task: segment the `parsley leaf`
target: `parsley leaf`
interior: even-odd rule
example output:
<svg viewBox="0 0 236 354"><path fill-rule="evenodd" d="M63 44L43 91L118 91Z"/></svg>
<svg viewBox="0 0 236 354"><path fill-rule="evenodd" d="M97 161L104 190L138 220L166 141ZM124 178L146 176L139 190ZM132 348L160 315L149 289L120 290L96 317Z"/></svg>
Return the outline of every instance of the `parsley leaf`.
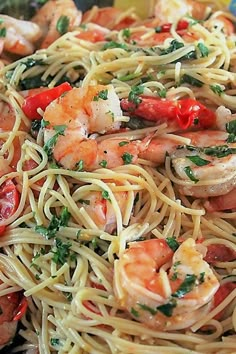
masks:
<svg viewBox="0 0 236 354"><path fill-rule="evenodd" d="M172 295L172 296L177 298L181 298L186 294L190 292L194 287L196 283L197 276L193 274L187 274L183 282L177 290Z"/></svg>
<svg viewBox="0 0 236 354"><path fill-rule="evenodd" d="M140 307L142 310L150 312L152 315L156 315L157 311L157 310L150 307L144 304L139 303L136 305L140 306Z"/></svg>
<svg viewBox="0 0 236 354"><path fill-rule="evenodd" d="M57 338L52 338L51 337L50 342L52 346L56 346L60 345L60 340Z"/></svg>
<svg viewBox="0 0 236 354"><path fill-rule="evenodd" d="M209 53L209 51L208 47L207 47L202 43L201 42L197 44L197 46L201 54L201 57L208 57Z"/></svg>
<svg viewBox="0 0 236 354"><path fill-rule="evenodd" d="M128 100L129 102L133 102L136 106L143 101L142 100L139 96L139 95L143 94L144 90L144 86L140 85L136 86L132 86L131 89L131 90L128 96Z"/></svg>
<svg viewBox="0 0 236 354"><path fill-rule="evenodd" d="M125 28L124 30L123 28L122 35L123 37L130 38L131 34L130 29L129 28Z"/></svg>
<svg viewBox="0 0 236 354"><path fill-rule="evenodd" d="M234 121L231 121L227 123L226 124L226 130L229 134L228 139L227 137L227 142L230 143L236 142L236 120L232 120Z"/></svg>
<svg viewBox="0 0 236 354"><path fill-rule="evenodd" d="M61 212L60 216L58 217L55 215L53 215L48 226L49 227L46 227L39 225L35 227L35 231L39 233L48 239L54 238L56 234L60 227L66 227L71 216L71 215L69 212L67 207L64 207Z"/></svg>
<svg viewBox="0 0 236 354"><path fill-rule="evenodd" d="M66 125L58 125L60 126L55 126L54 129L56 132L57 133L53 136L45 143L43 148L44 150L47 154L50 159L52 156L53 151L53 147L54 147L58 139L59 135L64 135L64 132L66 128Z"/></svg>
<svg viewBox="0 0 236 354"><path fill-rule="evenodd" d="M132 307L131 310L131 314L135 317L139 317L140 316L139 312Z"/></svg>
<svg viewBox="0 0 236 354"><path fill-rule="evenodd" d="M69 23L70 21L68 16L62 15L61 15L58 20L56 26L57 31L62 35L66 33L67 31L68 33Z"/></svg>
<svg viewBox="0 0 236 354"><path fill-rule="evenodd" d="M71 242L64 242L58 238L56 238L56 243L55 250L54 248L51 252L53 253L52 261L55 263L59 265L63 265L68 259L70 255L70 249L72 245Z"/></svg>
<svg viewBox="0 0 236 354"><path fill-rule="evenodd" d="M0 37L6 37L6 32L7 32L5 27L4 27L0 29Z"/></svg>
<svg viewBox="0 0 236 354"><path fill-rule="evenodd" d="M99 164L101 167L106 168L108 163L107 162L106 160L102 160Z"/></svg>
<svg viewBox="0 0 236 354"><path fill-rule="evenodd" d="M171 299L169 303L162 305L157 307L156 309L165 315L165 316L170 317L172 316L174 308L177 306L177 303L175 299Z"/></svg>
<svg viewBox="0 0 236 354"><path fill-rule="evenodd" d="M175 236L171 237L167 237L166 240L166 241L168 245L173 251L174 252L179 248L179 244L178 241L177 241Z"/></svg>
<svg viewBox="0 0 236 354"><path fill-rule="evenodd" d="M184 171L190 180L191 180L196 183L199 181L194 175L194 174L190 166L186 166L185 168L184 166Z"/></svg>
<svg viewBox="0 0 236 354"><path fill-rule="evenodd" d="M126 145L130 143L127 141L122 141L120 142L119 143L120 148L121 147Z"/></svg>
<svg viewBox="0 0 236 354"><path fill-rule="evenodd" d="M210 85L210 88L214 93L219 95L220 97L221 95L224 91L221 87L220 85Z"/></svg>
<svg viewBox="0 0 236 354"><path fill-rule="evenodd" d="M203 85L203 84L204 83L199 80L187 74L185 74L182 76L181 83L187 83L193 86L200 87L204 86Z"/></svg>
<svg viewBox="0 0 236 354"><path fill-rule="evenodd" d="M128 49L127 45L123 43L119 43L114 41L110 41L110 42L105 43L103 47L103 50L109 49L120 48L125 50L129 50Z"/></svg>
<svg viewBox="0 0 236 354"><path fill-rule="evenodd" d="M210 161L204 159L197 155L195 156L186 156L186 158L187 158L196 165L198 166L202 166L206 165L210 163Z"/></svg>
<svg viewBox="0 0 236 354"><path fill-rule="evenodd" d="M132 160L134 156L127 152L126 152L120 157L122 157L122 161L123 160L125 165L128 164L132 163Z"/></svg>
<svg viewBox="0 0 236 354"><path fill-rule="evenodd" d="M83 160L79 160L76 164L75 166L77 171L83 171L84 167L84 161Z"/></svg>
<svg viewBox="0 0 236 354"><path fill-rule="evenodd" d="M111 202L110 195L109 197L109 192L105 190L103 190L102 193L102 198Z"/></svg>
<svg viewBox="0 0 236 354"><path fill-rule="evenodd" d="M162 98L166 98L166 96L167 90L164 88L162 89L158 92L159 97Z"/></svg>
<svg viewBox="0 0 236 354"><path fill-rule="evenodd" d="M98 101L99 99L106 100L108 99L108 91L107 89L105 90L101 90L98 94L94 96L93 101Z"/></svg>

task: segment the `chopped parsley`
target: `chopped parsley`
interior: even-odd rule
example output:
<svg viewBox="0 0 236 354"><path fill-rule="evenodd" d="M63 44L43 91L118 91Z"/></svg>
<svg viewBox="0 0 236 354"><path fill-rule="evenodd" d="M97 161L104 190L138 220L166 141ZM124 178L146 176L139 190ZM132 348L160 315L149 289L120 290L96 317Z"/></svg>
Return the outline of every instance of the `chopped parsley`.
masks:
<svg viewBox="0 0 236 354"><path fill-rule="evenodd" d="M123 43L119 43L114 41L110 41L110 42L105 43L103 47L103 50L109 49L120 48L125 50L129 50L128 49L127 45Z"/></svg>
<svg viewBox="0 0 236 354"><path fill-rule="evenodd" d="M69 220L71 216L70 212L69 212L67 207L63 207L62 211L58 218L56 215L53 215L47 228L41 225L35 227L35 231L39 233L48 239L54 238L58 230L62 227L66 227L68 224Z"/></svg>
<svg viewBox="0 0 236 354"><path fill-rule="evenodd" d="M7 32L5 27L4 27L0 29L0 37L6 37L6 34Z"/></svg>
<svg viewBox="0 0 236 354"><path fill-rule="evenodd" d="M165 316L170 317L172 316L174 308L177 306L177 303L175 299L171 299L169 303L162 305L157 307L156 309L165 315Z"/></svg>
<svg viewBox="0 0 236 354"><path fill-rule="evenodd" d="M79 160L76 164L75 166L77 171L83 171L84 167L84 161L83 160Z"/></svg>
<svg viewBox="0 0 236 354"><path fill-rule="evenodd" d="M181 298L186 294L190 292L194 287L196 283L197 277L196 275L192 274L187 274L183 282L175 293L172 294L172 296L177 298Z"/></svg>
<svg viewBox="0 0 236 354"><path fill-rule="evenodd" d="M199 281L200 284L204 282L205 280L205 272L201 272L200 274Z"/></svg>
<svg viewBox="0 0 236 354"><path fill-rule="evenodd" d="M60 345L60 340L57 338L51 338L50 340L50 344L53 346L57 346Z"/></svg>
<svg viewBox="0 0 236 354"><path fill-rule="evenodd" d="M107 162L106 160L102 160L99 164L101 167L106 168L108 163Z"/></svg>
<svg viewBox="0 0 236 354"><path fill-rule="evenodd" d="M221 95L224 91L220 85L210 85L210 89L216 94L220 96L221 96Z"/></svg>
<svg viewBox="0 0 236 354"><path fill-rule="evenodd" d="M171 42L169 47L165 49L160 49L160 55L165 55L173 52L179 49L184 47L184 44L181 42L179 42L176 40L171 41ZM182 60L195 59L197 58L195 49L194 51L191 51L185 55L180 58L177 59L177 61ZM175 60L174 62L176 62Z"/></svg>
<svg viewBox="0 0 236 354"><path fill-rule="evenodd" d="M131 310L131 314L135 317L139 317L140 316L139 312L132 307Z"/></svg>
<svg viewBox="0 0 236 354"><path fill-rule="evenodd" d="M70 21L68 16L62 15L61 15L58 20L56 26L57 31L62 35L66 33L67 31L68 33L69 23Z"/></svg>
<svg viewBox="0 0 236 354"><path fill-rule="evenodd" d="M119 143L120 148L121 147L126 145L130 143L127 141L122 141L120 142Z"/></svg>
<svg viewBox="0 0 236 354"><path fill-rule="evenodd" d="M64 135L65 129L68 127L65 125L57 125L59 126L55 126L54 129L56 132L56 134L49 139L45 144L43 148L44 150L47 154L50 159L52 156L53 147L54 147L58 139L59 135Z"/></svg>
<svg viewBox="0 0 236 354"><path fill-rule="evenodd" d="M123 82L127 81L132 80L140 76L142 74L138 73L132 73L118 77L119 80Z"/></svg>
<svg viewBox="0 0 236 354"><path fill-rule="evenodd" d="M196 183L200 180L195 177L193 172L190 166L186 166L185 168L184 166L184 171L190 180Z"/></svg>
<svg viewBox="0 0 236 354"><path fill-rule="evenodd" d="M168 245L173 251L174 252L179 248L179 244L178 241L177 241L175 236L171 237L167 237L166 240L166 241Z"/></svg>
<svg viewBox="0 0 236 354"><path fill-rule="evenodd" d="M186 158L187 158L196 165L199 166L204 166L209 164L211 162L209 161L204 159L197 155L193 156L186 156Z"/></svg>
<svg viewBox="0 0 236 354"><path fill-rule="evenodd" d="M136 86L132 86L131 89L131 90L128 96L128 101L134 103L136 106L142 102L142 100L139 96L139 95L143 94L144 90L144 86L140 85Z"/></svg>
<svg viewBox="0 0 236 354"><path fill-rule="evenodd" d="M122 35L122 36L126 38L130 38L131 34L131 33L129 28L125 28L124 30L123 28Z"/></svg>
<svg viewBox="0 0 236 354"><path fill-rule="evenodd" d="M203 84L204 83L199 80L187 74L185 74L182 76L181 83L187 83L193 86L200 87L204 86L203 85Z"/></svg>
<svg viewBox="0 0 236 354"><path fill-rule="evenodd" d="M94 96L93 101L98 101L99 99L106 100L108 99L108 91L107 89L105 90L101 90L98 94Z"/></svg>
<svg viewBox="0 0 236 354"><path fill-rule="evenodd" d="M226 124L226 130L229 134L228 139L227 137L227 141L228 143L232 143L236 142L236 120L232 120L234 121L231 121L227 123Z"/></svg>
<svg viewBox="0 0 236 354"><path fill-rule="evenodd" d="M128 164L132 163L133 155L129 154L131 153L126 152L121 156L123 161L125 165Z"/></svg>
<svg viewBox="0 0 236 354"><path fill-rule="evenodd" d="M156 315L157 314L157 310L150 307L144 304L139 303L137 304L142 310L150 312L152 315Z"/></svg>
<svg viewBox="0 0 236 354"><path fill-rule="evenodd" d="M108 191L104 190L102 192L102 198L111 202L110 196Z"/></svg>
<svg viewBox="0 0 236 354"><path fill-rule="evenodd" d="M230 148L229 146L225 145L218 145L220 146L208 147L203 148L203 151L206 155L218 157L219 158L227 156L232 154L236 154L236 148Z"/></svg>
<svg viewBox="0 0 236 354"><path fill-rule="evenodd" d="M166 95L167 91L164 87L163 89L159 90L158 94L160 98L166 98Z"/></svg>
<svg viewBox="0 0 236 354"><path fill-rule="evenodd" d="M80 199L77 201L82 204L90 205L90 200Z"/></svg>
<svg viewBox="0 0 236 354"><path fill-rule="evenodd" d="M208 57L209 53L209 51L208 47L207 47L202 43L201 42L197 44L197 46L200 52L202 58L203 57Z"/></svg>
<svg viewBox="0 0 236 354"><path fill-rule="evenodd" d="M39 59L27 58L26 60L22 60L21 63L25 65L27 69L31 68L37 65L45 65L43 59Z"/></svg>
<svg viewBox="0 0 236 354"><path fill-rule="evenodd" d="M64 242L58 238L56 238L56 243L55 248L50 251L53 253L52 261L57 264L60 265L61 265L65 264L70 256L70 249L72 245L72 243L70 242Z"/></svg>

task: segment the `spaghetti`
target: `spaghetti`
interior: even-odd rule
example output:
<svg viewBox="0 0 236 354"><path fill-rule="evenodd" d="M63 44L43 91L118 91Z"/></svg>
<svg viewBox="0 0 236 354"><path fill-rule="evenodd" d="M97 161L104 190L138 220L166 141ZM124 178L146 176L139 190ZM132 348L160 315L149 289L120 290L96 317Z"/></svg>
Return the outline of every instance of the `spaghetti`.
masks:
<svg viewBox="0 0 236 354"><path fill-rule="evenodd" d="M0 181L2 198L10 207L1 206L1 227L5 227L0 239L0 296L21 292L27 298L28 308L21 320L19 333L25 343L13 350L20 352L32 348L42 353L173 353L231 353L235 350L236 302L235 256L236 252L235 206L211 209L208 204L219 194L206 195L205 186L217 191L227 186L223 196L230 192L235 197L235 130L220 132L218 140L219 123L226 117L233 127L235 121L232 113L236 110L235 87L235 34L228 32L229 23L234 19L232 15L222 11L212 12L207 20L196 20L186 15L183 19L188 27L178 31L178 21L172 24L168 33L138 21L129 28L103 30L91 22L99 9L94 8L88 17L89 23L63 35L48 47L4 66L0 72L0 95L2 110L0 138L2 171ZM216 111L216 122L205 130L200 128L197 121L185 131L176 125L176 121L161 118L155 122L139 120L135 129L131 129L131 123L136 124L135 108L142 107L147 97L173 105L186 99L199 100L209 114ZM136 260L125 272L129 282L124 284L121 273L122 261L138 246L154 240L177 243L176 249L167 245L168 258L156 268L168 296L146 289L141 293L142 271L145 258ZM43 109L39 106L37 112L42 119L31 121L23 111L24 101L33 93L56 87L67 80L73 88ZM66 147L71 141L73 155L84 144L96 143L97 152L101 146L106 146L107 159L98 157L96 168L92 168L85 158L90 158L88 149L73 167L67 168L68 153L60 160L55 152ZM93 106L100 110L109 99L102 97L112 91L127 108L113 113L115 103L111 99L111 108L106 108L103 115L110 119L108 128L93 130L82 113L91 110L89 120L95 117ZM213 176L202 177L202 167L196 168L196 157L219 167L221 157L207 155L206 147L227 146L229 154L224 156L226 175L216 168ZM195 161L184 165L185 179L174 165L176 151L190 146L188 154L195 157ZM184 248L191 240L195 253L193 260L189 254L188 270L184 269ZM190 276L192 285L179 296L179 288L172 290L177 279L185 283ZM84 32L103 31L103 40L93 42L84 37ZM167 304L172 312L161 314L166 325L157 325L159 308ZM112 168L109 164L114 138L118 141L118 150L123 148L121 157L115 149ZM172 322L172 316L180 316L180 327L168 330L168 321ZM138 289L129 299L124 298L127 284ZM72 114L65 127L60 123L73 108L78 114L75 118ZM180 310L188 296L198 303ZM149 298L150 292L164 301L155 305ZM5 191L10 184L15 200L9 200ZM203 286L211 284L210 278L213 284L202 301ZM88 132L78 138L69 134L81 134L84 121ZM68 109L67 99L74 99L75 91L78 98ZM200 265L200 273L194 272L196 259ZM191 191L190 195L181 192L181 186ZM93 88L97 89L92 100L88 99ZM116 27L126 16L125 12L116 22ZM137 284L128 272L135 273ZM170 145L170 156L164 156ZM224 106L222 115L218 111L220 106ZM128 152L131 145L135 152ZM196 197L196 185L200 191ZM122 157L123 163L116 162Z"/></svg>

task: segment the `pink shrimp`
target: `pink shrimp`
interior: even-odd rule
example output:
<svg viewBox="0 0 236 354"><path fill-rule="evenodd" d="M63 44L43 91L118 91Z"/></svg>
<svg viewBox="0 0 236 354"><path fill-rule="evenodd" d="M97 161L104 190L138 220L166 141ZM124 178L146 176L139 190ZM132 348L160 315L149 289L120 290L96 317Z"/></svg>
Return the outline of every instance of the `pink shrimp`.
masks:
<svg viewBox="0 0 236 354"><path fill-rule="evenodd" d="M189 238L179 246L175 239L154 239L131 243L129 249L125 250L115 262L114 267L114 287L115 295L122 308L130 312L135 319L146 324L147 326L162 330L176 330L190 327L205 314L209 311L215 294L219 287L219 283L208 263L203 260L206 251L202 245L198 246L193 239ZM172 249L178 249L174 252ZM174 243L176 247L172 247Z"/></svg>
<svg viewBox="0 0 236 354"><path fill-rule="evenodd" d="M82 17L82 13L76 7L72 0L48 0L46 4L41 7L37 13L31 20L42 28L43 32L43 40L41 44L41 48L46 48L63 34L63 33L74 30L80 25ZM60 21L64 21L65 25L60 28Z"/></svg>

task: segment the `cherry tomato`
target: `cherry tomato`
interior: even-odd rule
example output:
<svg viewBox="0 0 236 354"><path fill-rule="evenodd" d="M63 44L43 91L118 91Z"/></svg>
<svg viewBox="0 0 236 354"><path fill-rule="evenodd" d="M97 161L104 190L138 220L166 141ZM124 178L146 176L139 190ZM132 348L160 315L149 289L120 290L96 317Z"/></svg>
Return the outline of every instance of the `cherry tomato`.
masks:
<svg viewBox="0 0 236 354"><path fill-rule="evenodd" d="M0 188L0 222L5 220L9 218L10 216L14 214L18 207L19 203L19 193L15 185L11 179L9 179L3 183Z"/></svg>
<svg viewBox="0 0 236 354"><path fill-rule="evenodd" d="M104 41L105 41L105 34L98 30L87 30L80 33L76 36L78 39L82 39L93 43Z"/></svg>
<svg viewBox="0 0 236 354"><path fill-rule="evenodd" d="M26 297L23 296L23 297L20 302L15 312L15 314L13 318L13 321L17 321L21 319L26 312L28 306L28 302Z"/></svg>
<svg viewBox="0 0 236 354"><path fill-rule="evenodd" d="M220 288L219 288L214 296L214 308L218 306L236 287L236 283L230 282L228 282L220 286ZM224 311L220 311L213 319L220 320L222 316Z"/></svg>
<svg viewBox="0 0 236 354"><path fill-rule="evenodd" d="M65 82L60 85L55 87L26 98L22 106L22 109L25 114L28 118L33 120L36 119L42 119L41 115L37 112L37 109L40 108L44 111L48 105L54 100L61 96L63 93L68 91L72 89L71 85L67 82Z"/></svg>
<svg viewBox="0 0 236 354"><path fill-rule="evenodd" d="M207 253L204 259L204 260L210 264L217 262L227 262L232 261L236 259L236 251L229 247L223 244L211 244L207 246Z"/></svg>

